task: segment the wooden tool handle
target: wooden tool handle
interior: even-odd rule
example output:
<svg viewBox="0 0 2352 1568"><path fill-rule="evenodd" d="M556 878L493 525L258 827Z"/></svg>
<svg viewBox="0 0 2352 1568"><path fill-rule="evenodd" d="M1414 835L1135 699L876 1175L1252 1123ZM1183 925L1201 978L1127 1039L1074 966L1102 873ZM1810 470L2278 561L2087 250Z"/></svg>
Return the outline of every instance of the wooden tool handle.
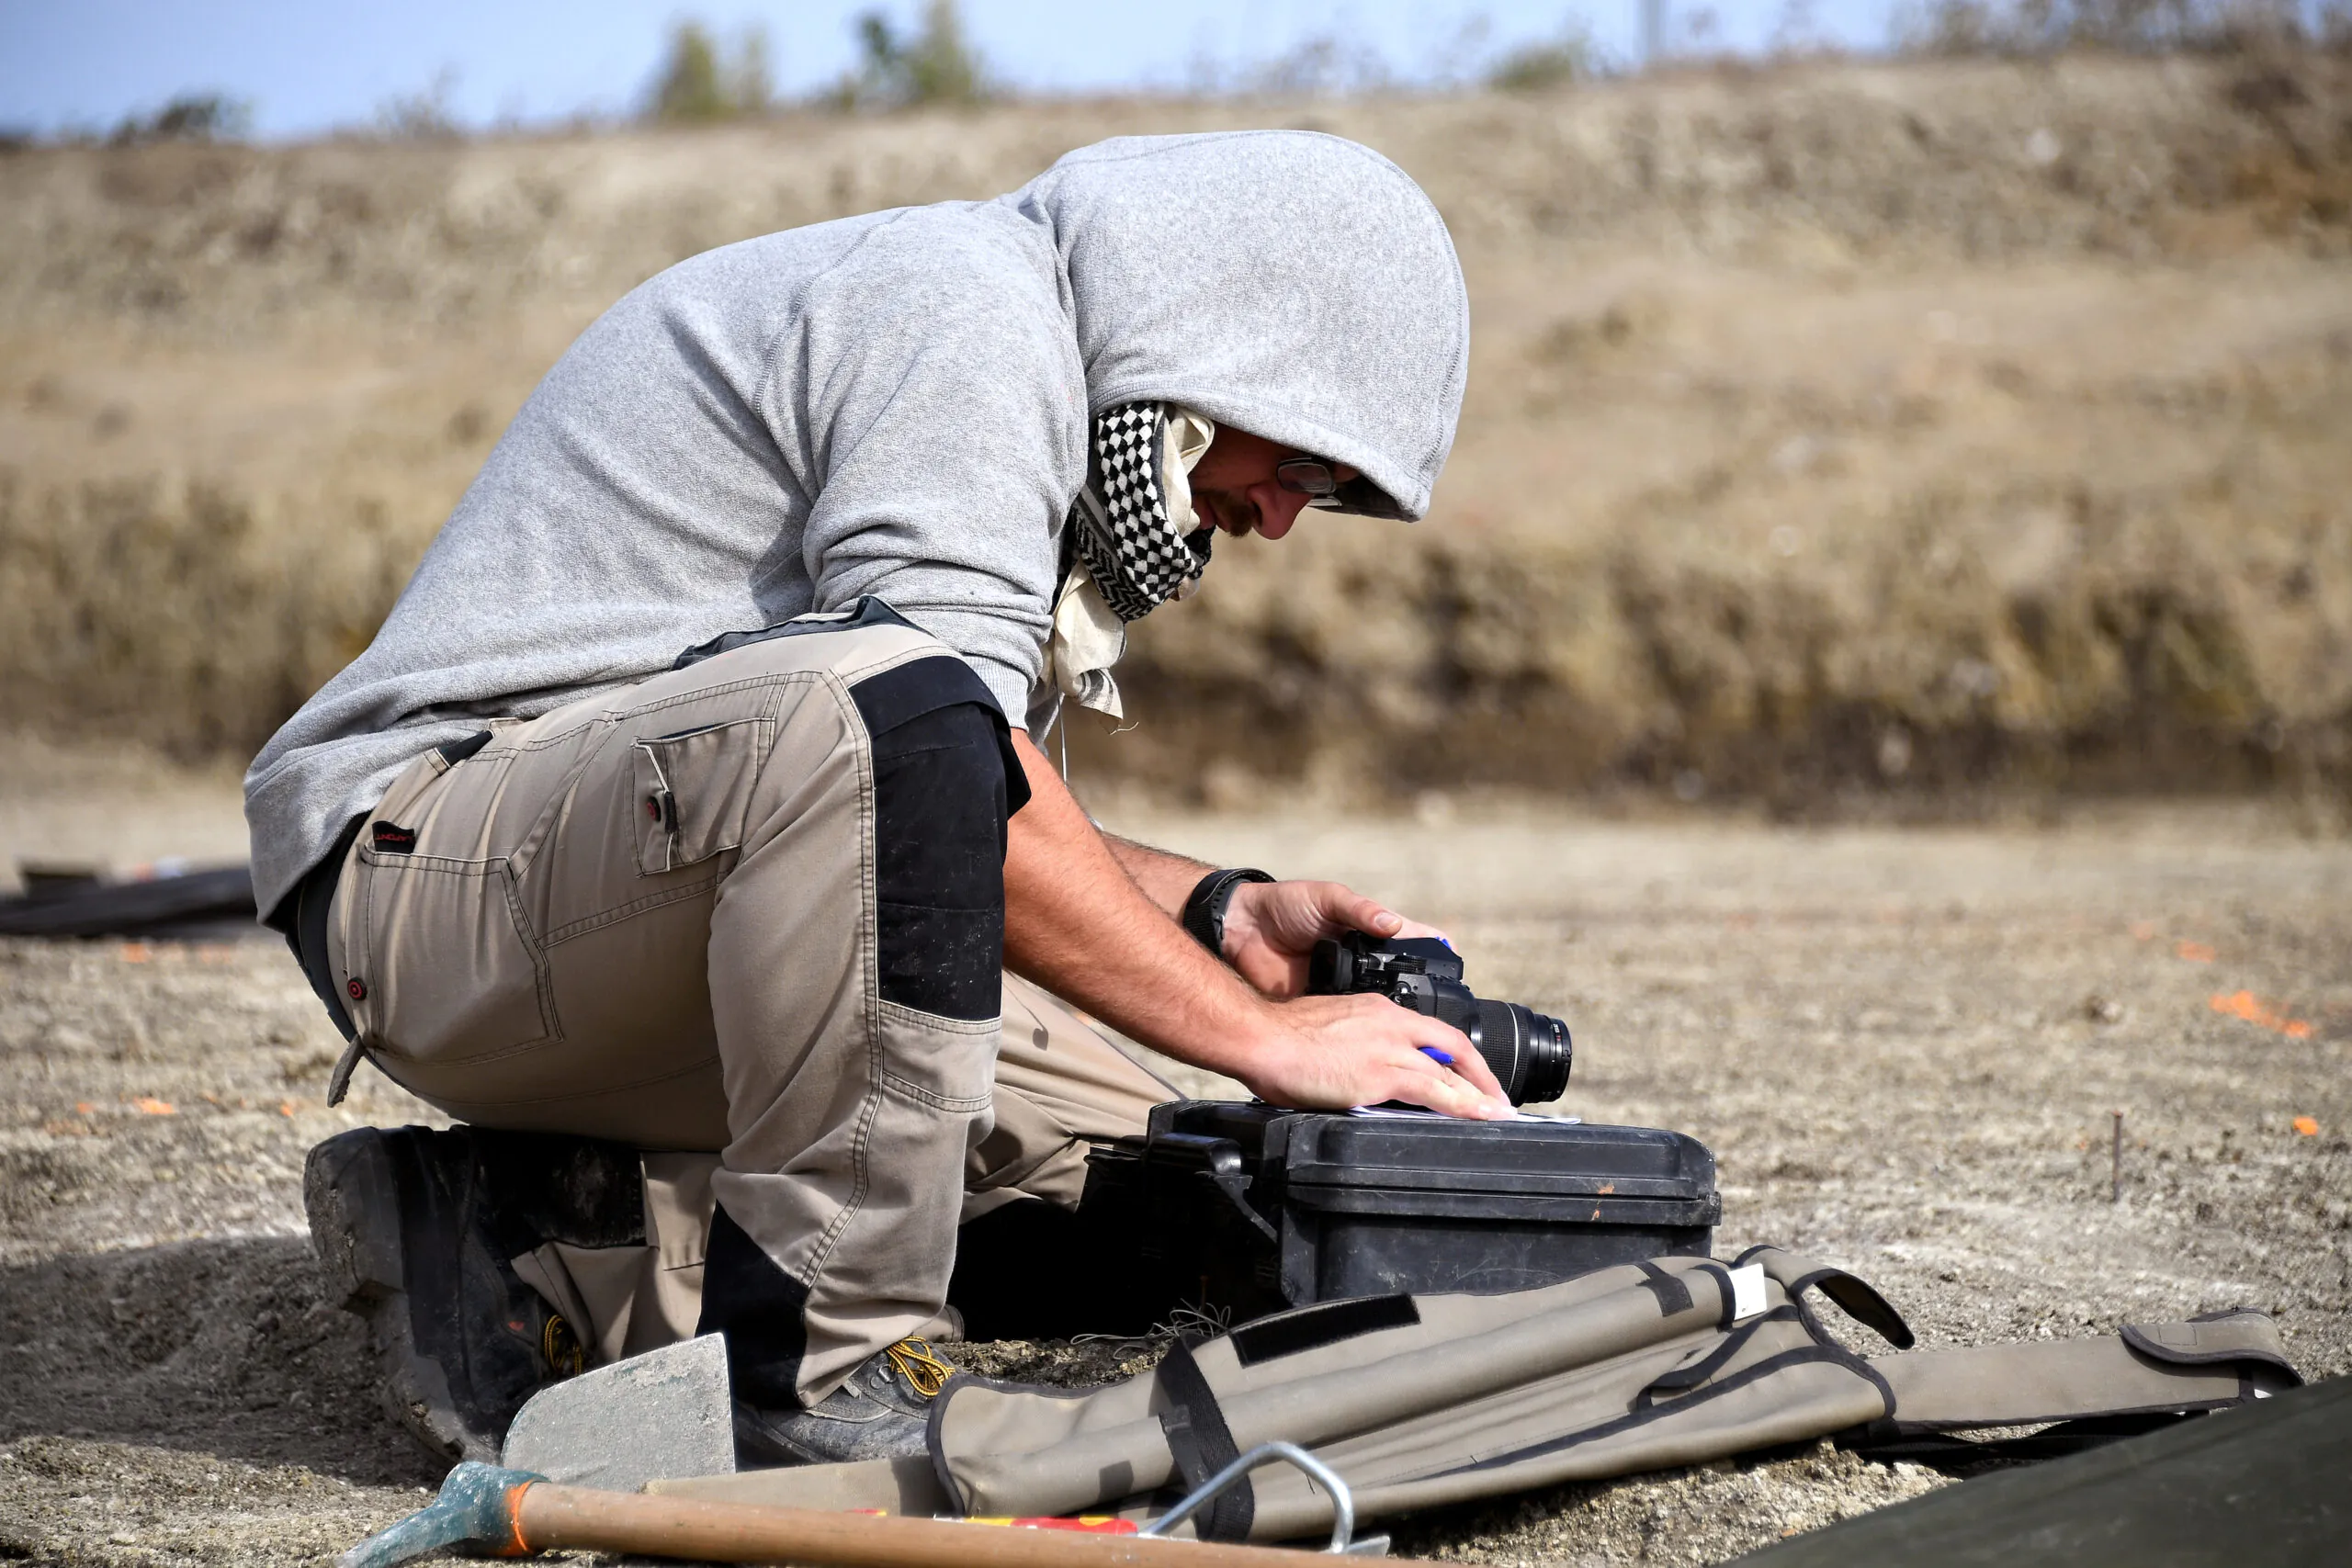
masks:
<svg viewBox="0 0 2352 1568"><path fill-rule="evenodd" d="M977 1525L944 1520L820 1511L591 1490L538 1482L523 1492L515 1510L518 1536L528 1551L570 1547L736 1562L786 1561L812 1568L1303 1568L1330 1560L1320 1552L1222 1543Z"/></svg>

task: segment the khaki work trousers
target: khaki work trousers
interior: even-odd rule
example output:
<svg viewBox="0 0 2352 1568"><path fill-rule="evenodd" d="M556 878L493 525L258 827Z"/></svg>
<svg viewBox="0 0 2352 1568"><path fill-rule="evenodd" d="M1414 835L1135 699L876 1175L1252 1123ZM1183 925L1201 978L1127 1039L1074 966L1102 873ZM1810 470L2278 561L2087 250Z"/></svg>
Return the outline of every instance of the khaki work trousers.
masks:
<svg viewBox="0 0 2352 1568"><path fill-rule="evenodd" d="M596 1257L550 1244L521 1267L607 1357L716 1326L728 1332L739 1393L812 1403L876 1349L940 1323L960 1222L1024 1197L1075 1203L1087 1139L1135 1133L1169 1090L1047 993L1001 972L1002 800L983 810L1009 750L978 761L974 702L939 706L959 678L981 705L985 689L943 646L893 616L835 627L821 620L526 721L496 721L480 750L456 761L431 751L397 779L354 840L329 915L328 963L364 1048L381 1071L421 1098L469 1123L618 1139L646 1150L647 1245Z"/></svg>

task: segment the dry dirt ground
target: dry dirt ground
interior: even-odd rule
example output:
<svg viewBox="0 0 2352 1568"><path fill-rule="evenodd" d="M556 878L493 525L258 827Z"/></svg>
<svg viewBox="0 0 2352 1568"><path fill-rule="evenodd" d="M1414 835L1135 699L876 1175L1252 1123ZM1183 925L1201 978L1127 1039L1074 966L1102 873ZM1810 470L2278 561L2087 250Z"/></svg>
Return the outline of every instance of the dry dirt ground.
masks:
<svg viewBox="0 0 2352 1568"><path fill-rule="evenodd" d="M1932 1346L2080 1334L2244 1303L2278 1313L2293 1355L2311 1376L2352 1371L2352 844L2296 837L2288 820L2252 807L2160 808L1928 830L1797 829L1696 813L1610 820L1430 795L1412 817L1159 814L1108 792L1097 804L1114 826L1222 862L1337 875L1444 924L1470 957L1475 984L1567 1017L1579 1047L1566 1109L1588 1118L1685 1128L1717 1151L1725 1205L1719 1252L1770 1239L1852 1268L1883 1287ZM423 1109L365 1070L343 1107L321 1104L334 1038L281 947L259 939L209 945L0 942L0 1557L62 1564L317 1562L416 1504L437 1472L377 1410L356 1325L322 1300L301 1229L297 1177L305 1147L347 1124L418 1118ZM1402 1549L1493 1562L1711 1562L1940 1483L1935 1474L1826 1451L1563 1490L1405 1524ZM19 741L0 744L0 859L235 854L243 840L231 776ZM966 1352L991 1371L1066 1378L1114 1366L1120 1353L1001 1345ZM2109 1132L2113 1110L2127 1112L2121 1201L2109 1201Z"/></svg>

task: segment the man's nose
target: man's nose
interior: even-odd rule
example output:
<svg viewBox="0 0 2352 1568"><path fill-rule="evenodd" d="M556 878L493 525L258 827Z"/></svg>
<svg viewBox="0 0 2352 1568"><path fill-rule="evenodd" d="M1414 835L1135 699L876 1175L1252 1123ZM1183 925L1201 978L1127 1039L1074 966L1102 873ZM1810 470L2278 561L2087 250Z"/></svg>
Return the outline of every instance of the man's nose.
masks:
<svg viewBox="0 0 2352 1568"><path fill-rule="evenodd" d="M1290 531L1299 513L1307 504L1311 498L1299 492L1286 490L1277 483L1270 481L1250 488L1247 493L1258 511L1258 534L1270 540L1279 540Z"/></svg>

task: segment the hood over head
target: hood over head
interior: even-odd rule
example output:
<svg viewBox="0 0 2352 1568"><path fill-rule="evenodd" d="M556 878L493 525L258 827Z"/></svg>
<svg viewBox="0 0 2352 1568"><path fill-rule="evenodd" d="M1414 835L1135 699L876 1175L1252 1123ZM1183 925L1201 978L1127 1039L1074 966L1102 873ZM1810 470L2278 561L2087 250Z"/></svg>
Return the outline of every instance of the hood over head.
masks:
<svg viewBox="0 0 2352 1568"><path fill-rule="evenodd" d="M1435 206L1406 174L1374 151L1340 138L1298 130L1112 139L1071 153L1006 201L1050 231L1068 282L1091 413L1120 403L1151 400L1178 404L1280 444L1360 469L1377 494L1360 484L1340 494L1341 509L1416 520L1424 514L1455 432L1466 371L1469 310L1457 257Z"/></svg>

